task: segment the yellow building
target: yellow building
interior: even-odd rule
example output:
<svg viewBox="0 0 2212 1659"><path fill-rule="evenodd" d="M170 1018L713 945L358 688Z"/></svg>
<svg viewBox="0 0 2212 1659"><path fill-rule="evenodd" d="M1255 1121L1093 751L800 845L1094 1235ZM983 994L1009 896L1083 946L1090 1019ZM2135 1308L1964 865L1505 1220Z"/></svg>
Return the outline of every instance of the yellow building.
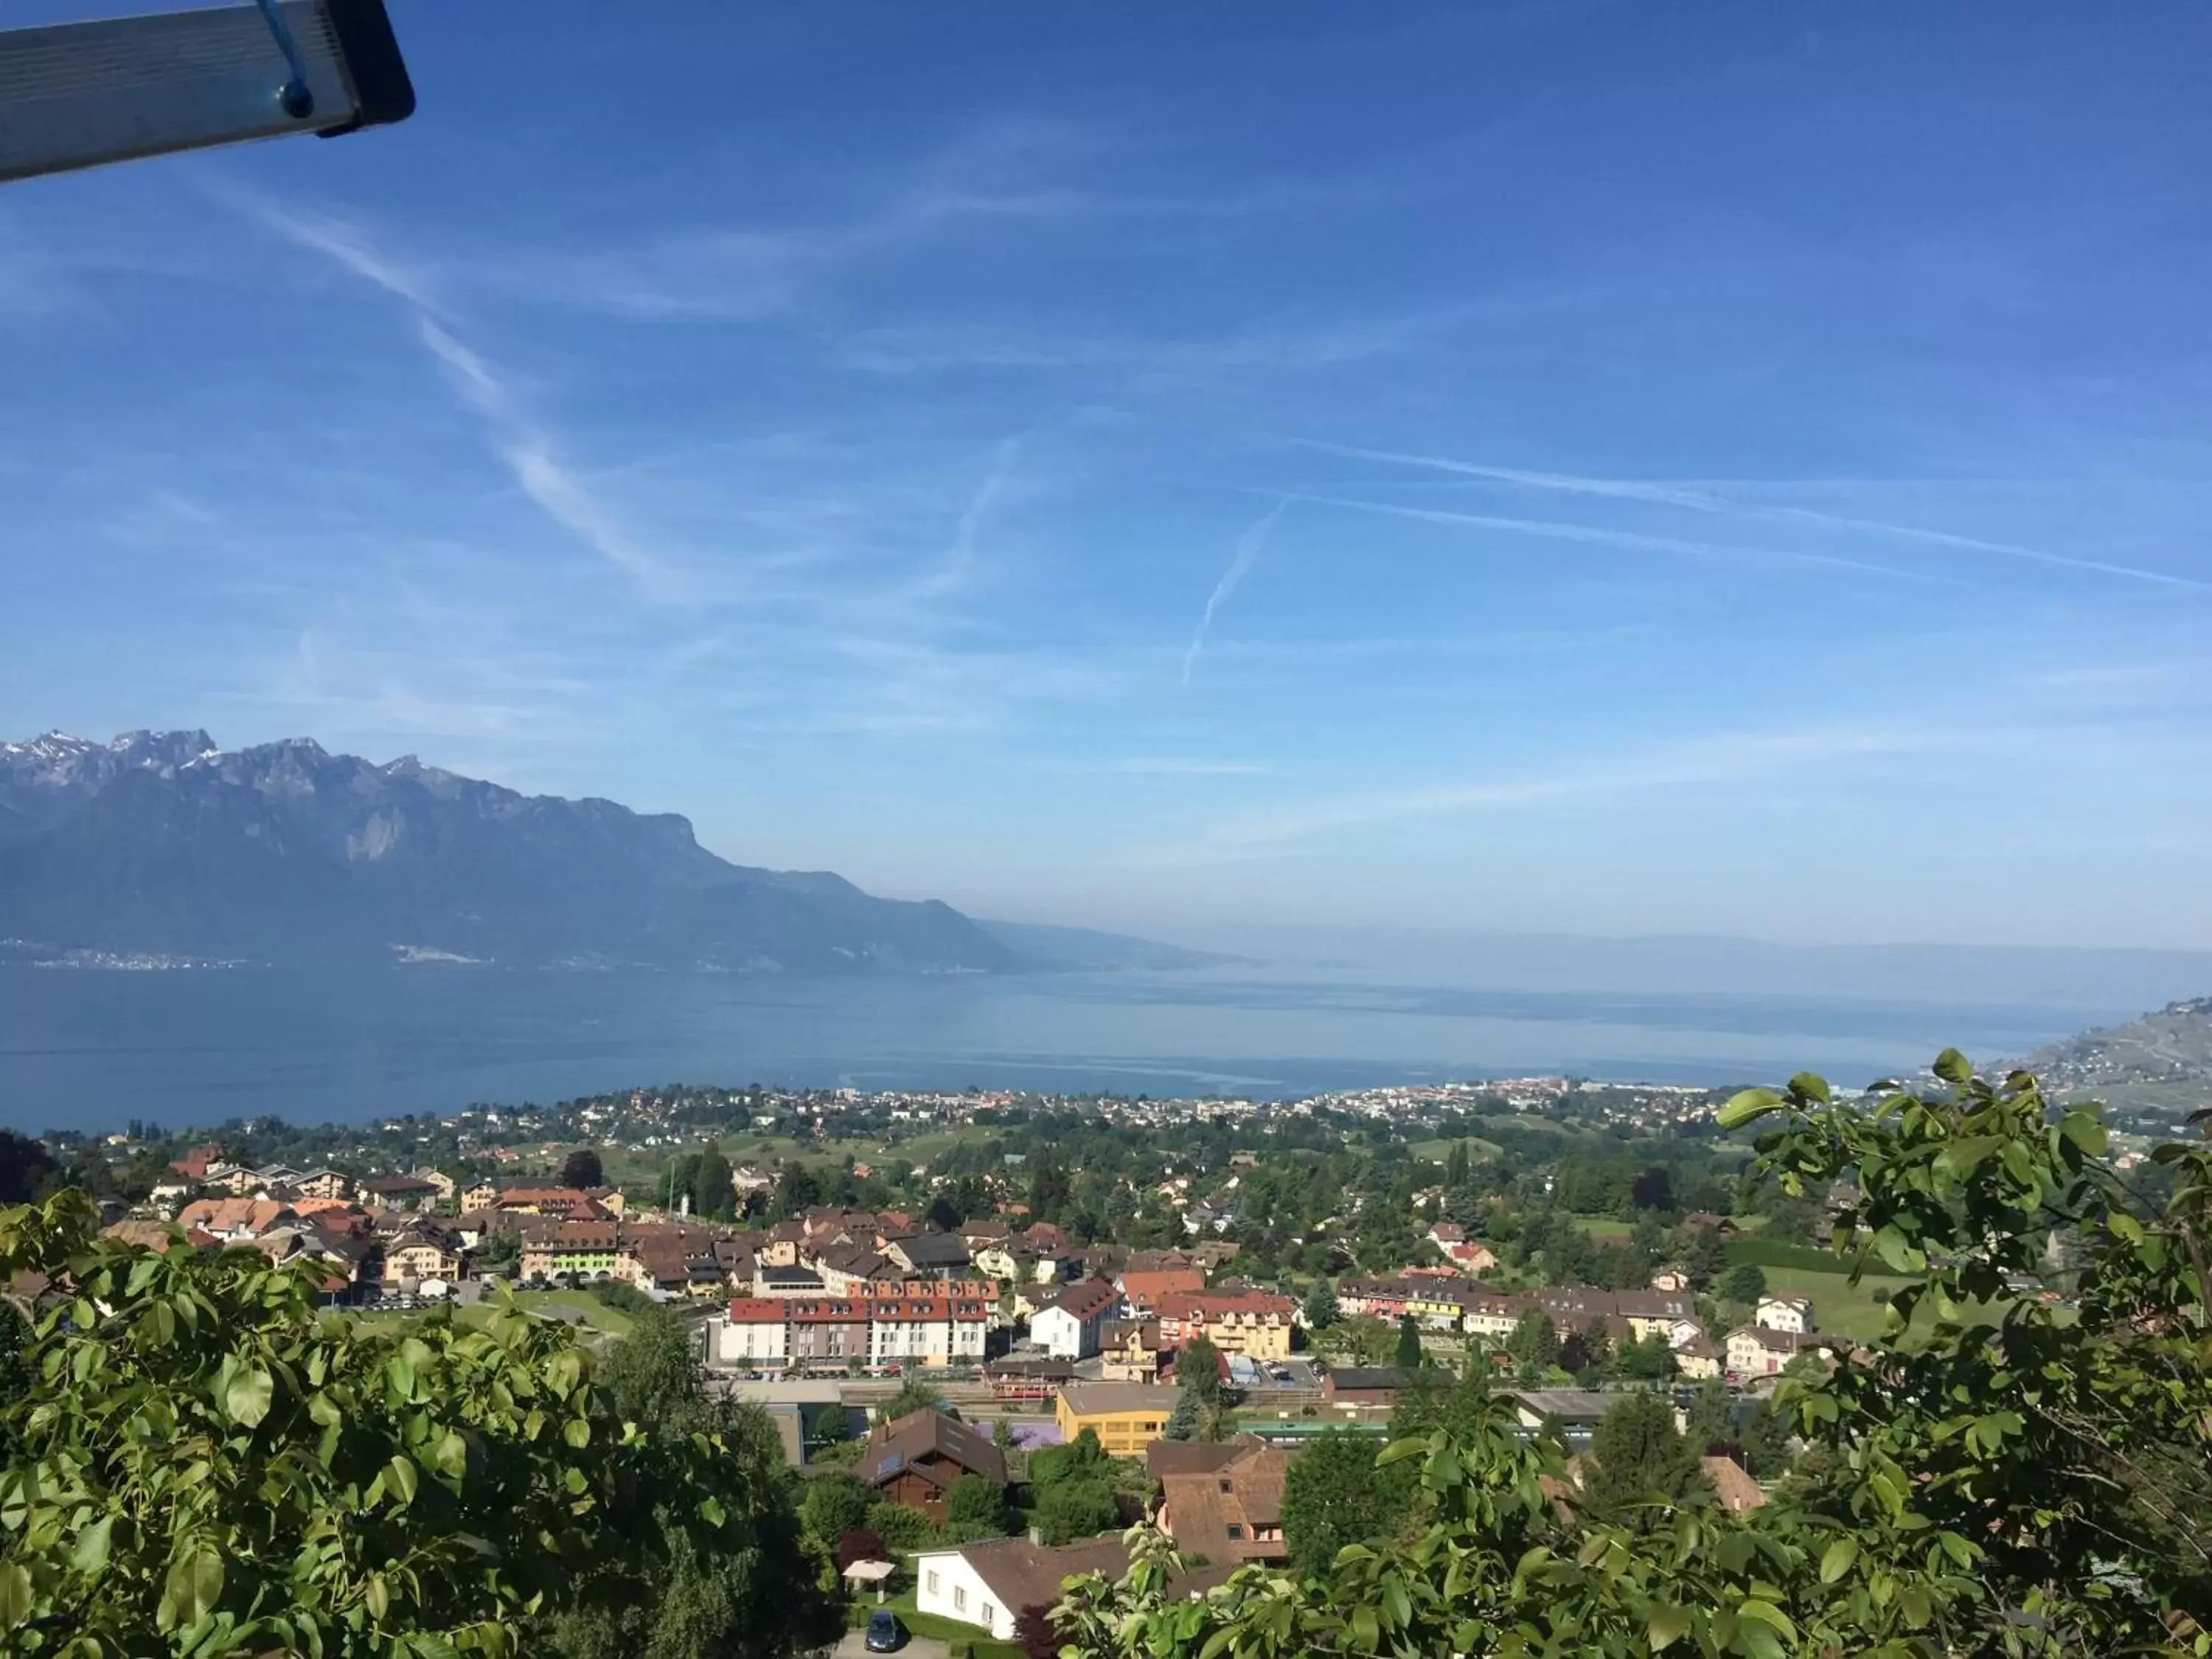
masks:
<svg viewBox="0 0 2212 1659"><path fill-rule="evenodd" d="M1296 1310L1289 1297L1262 1291L1218 1290L1172 1294L1161 1298L1159 1316L1162 1346L1179 1348L1202 1334L1219 1352L1244 1354L1264 1363L1288 1358Z"/></svg>
<svg viewBox="0 0 2212 1659"><path fill-rule="evenodd" d="M1085 1428L1093 1431L1105 1450L1115 1455L1142 1456L1152 1440L1160 1437L1179 1397L1176 1389L1135 1382L1072 1382L1062 1389L1055 1404L1055 1421L1065 1438L1073 1443Z"/></svg>

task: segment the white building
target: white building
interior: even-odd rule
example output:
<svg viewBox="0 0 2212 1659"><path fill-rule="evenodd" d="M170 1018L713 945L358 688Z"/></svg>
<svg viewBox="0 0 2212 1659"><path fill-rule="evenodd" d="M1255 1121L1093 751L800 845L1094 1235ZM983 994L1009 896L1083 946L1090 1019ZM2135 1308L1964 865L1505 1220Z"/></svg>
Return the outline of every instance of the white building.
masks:
<svg viewBox="0 0 2212 1659"><path fill-rule="evenodd" d="M1073 1360L1089 1358L1099 1352L1101 1327L1120 1307L1120 1294L1112 1283L1101 1279L1088 1279L1077 1284L1036 1309L1030 1319L1030 1336L1055 1358Z"/></svg>
<svg viewBox="0 0 2212 1659"><path fill-rule="evenodd" d="M1051 1549L1024 1538L992 1539L948 1549L921 1551L912 1559L918 1611L977 1626L1000 1641L1012 1641L1021 1609L1033 1604L1052 1605L1060 1600L1060 1583L1066 1577L1098 1571L1114 1579L1127 1570L1127 1552L1117 1534Z"/></svg>
<svg viewBox="0 0 2212 1659"><path fill-rule="evenodd" d="M718 1364L747 1369L781 1368L787 1361L788 1352L785 1304L775 1298L740 1298L733 1301L714 1336L714 1356Z"/></svg>
<svg viewBox="0 0 2212 1659"><path fill-rule="evenodd" d="M1755 1310L1754 1324L1769 1329L1800 1334L1809 1334L1814 1328L1812 1305L1807 1297L1801 1296L1767 1295L1759 1300Z"/></svg>

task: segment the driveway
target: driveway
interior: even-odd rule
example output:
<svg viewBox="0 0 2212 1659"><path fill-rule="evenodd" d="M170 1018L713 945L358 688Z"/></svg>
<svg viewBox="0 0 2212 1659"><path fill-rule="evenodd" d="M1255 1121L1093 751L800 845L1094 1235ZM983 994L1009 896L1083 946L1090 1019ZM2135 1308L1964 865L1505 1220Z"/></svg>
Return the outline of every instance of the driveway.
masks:
<svg viewBox="0 0 2212 1659"><path fill-rule="evenodd" d="M895 1659L948 1659L949 1644L945 1640L911 1634L905 1644L898 1650ZM880 1659L879 1656L870 1656L866 1648L863 1631L854 1630L847 1632L831 1652L836 1659Z"/></svg>

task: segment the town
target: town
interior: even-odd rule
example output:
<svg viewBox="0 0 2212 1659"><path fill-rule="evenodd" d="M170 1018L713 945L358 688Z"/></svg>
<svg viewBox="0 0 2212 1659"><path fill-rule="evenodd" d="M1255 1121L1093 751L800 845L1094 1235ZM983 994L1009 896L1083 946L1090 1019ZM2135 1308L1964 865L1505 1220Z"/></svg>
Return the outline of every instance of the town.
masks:
<svg viewBox="0 0 2212 1659"><path fill-rule="evenodd" d="M265 1119L185 1137L141 1122L116 1136L12 1142L13 1156L100 1194L109 1234L156 1250L246 1249L305 1266L326 1307L360 1321L479 1320L506 1306L571 1324L586 1342L617 1344L647 1310L679 1318L710 1389L763 1409L805 1491L841 1493L831 1536L863 1612L872 1586L900 1618L1010 1642L1034 1589L1098 1565L1130 1516L1153 1504L1178 1545L1220 1566L1291 1559L1299 1462L1322 1443L1385 1435L1440 1389L1473 1385L1508 1397L1521 1431L1587 1449L1613 1413L1659 1404L1723 1503L1755 1508L1790 1468L1790 1438L1766 1404L1784 1374L1825 1365L1881 1331L1888 1277L1851 1273L1824 1245L1851 1188L1796 1199L1747 1175L1748 1148L1715 1123L1717 1091L1540 1078L1255 1101L675 1088L307 1131ZM2063 1254L2053 1254L2047 1298L2064 1297Z"/></svg>

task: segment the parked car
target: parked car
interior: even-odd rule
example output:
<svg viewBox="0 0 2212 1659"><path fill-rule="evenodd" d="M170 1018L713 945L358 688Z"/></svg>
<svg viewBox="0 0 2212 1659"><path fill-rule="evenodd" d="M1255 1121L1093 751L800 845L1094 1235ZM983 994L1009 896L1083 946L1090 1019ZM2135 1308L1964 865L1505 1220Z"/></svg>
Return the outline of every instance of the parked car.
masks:
<svg viewBox="0 0 2212 1659"><path fill-rule="evenodd" d="M887 1608L878 1608L872 1613L866 1628L864 1644L866 1650L872 1653L888 1653L895 1651L904 1644L908 1634L896 1615Z"/></svg>

